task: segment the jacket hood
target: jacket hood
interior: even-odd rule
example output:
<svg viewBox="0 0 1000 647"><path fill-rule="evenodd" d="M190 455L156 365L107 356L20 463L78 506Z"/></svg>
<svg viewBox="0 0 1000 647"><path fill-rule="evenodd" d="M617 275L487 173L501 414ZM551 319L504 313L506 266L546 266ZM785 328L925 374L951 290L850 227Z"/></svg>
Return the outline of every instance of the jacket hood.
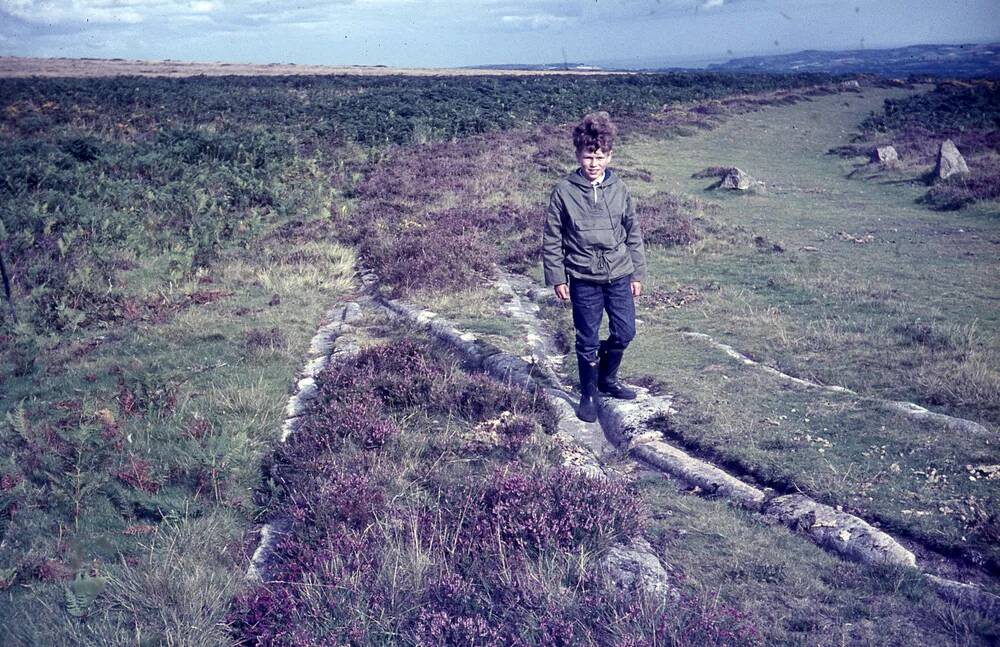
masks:
<svg viewBox="0 0 1000 647"><path fill-rule="evenodd" d="M591 182L584 177L578 169L568 174L567 179L570 183L580 186L589 190L592 186ZM605 187L618 182L618 178L611 168L607 168L605 171L605 177L601 185Z"/></svg>

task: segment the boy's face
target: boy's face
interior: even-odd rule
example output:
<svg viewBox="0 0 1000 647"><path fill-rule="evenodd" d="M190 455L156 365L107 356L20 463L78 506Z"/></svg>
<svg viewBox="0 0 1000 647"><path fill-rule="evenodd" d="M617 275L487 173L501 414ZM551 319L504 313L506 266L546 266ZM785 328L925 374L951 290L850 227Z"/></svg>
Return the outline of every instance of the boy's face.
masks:
<svg viewBox="0 0 1000 647"><path fill-rule="evenodd" d="M584 148L576 151L577 159L584 176L591 182L602 177L612 157L611 152L605 152L600 149L590 151Z"/></svg>

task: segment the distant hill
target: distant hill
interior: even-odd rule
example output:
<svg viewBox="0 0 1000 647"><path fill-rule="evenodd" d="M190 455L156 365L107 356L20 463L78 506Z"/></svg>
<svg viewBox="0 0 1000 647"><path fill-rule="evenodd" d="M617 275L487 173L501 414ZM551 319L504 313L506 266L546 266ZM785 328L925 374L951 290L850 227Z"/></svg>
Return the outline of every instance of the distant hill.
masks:
<svg viewBox="0 0 1000 647"><path fill-rule="evenodd" d="M807 50L791 54L737 58L723 63L709 65L707 69L731 72L823 72L836 74L843 73L871 73L888 76L928 75L967 78L975 77L1000 78L1000 43L986 44L938 45L917 45L887 49L869 49L838 51Z"/></svg>

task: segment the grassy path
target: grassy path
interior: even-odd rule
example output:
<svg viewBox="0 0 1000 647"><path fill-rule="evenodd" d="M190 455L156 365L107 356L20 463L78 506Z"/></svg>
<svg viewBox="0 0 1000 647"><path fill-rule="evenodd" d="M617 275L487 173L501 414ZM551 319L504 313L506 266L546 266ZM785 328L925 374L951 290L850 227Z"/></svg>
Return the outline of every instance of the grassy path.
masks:
<svg viewBox="0 0 1000 647"><path fill-rule="evenodd" d="M960 553L995 572L1000 561L999 482L991 468L1000 462L996 429L1000 399L996 250L1000 234L995 204L953 213L930 212L913 201L926 190L913 184L848 180L852 164L825 152L849 140L853 126L889 96L900 96L904 91L866 89L863 95L834 95L739 116L707 134L665 141L630 141L620 162L652 171L653 181L636 187L641 198L663 190L699 196L716 204L705 215L706 237L684 252L651 249L649 288L669 291L693 285L703 300L685 308L640 307L643 324L629 361L634 375L649 374L680 394L683 411L665 425L666 434L779 488L804 490L946 551ZM855 389L862 397L823 395L780 382L679 334L683 329L708 333L759 361L801 378ZM913 401L940 412L976 420L986 425L987 433L958 433L876 408L862 396ZM739 166L769 185L761 195L705 193L709 181L690 178L706 166Z"/></svg>
<svg viewBox="0 0 1000 647"><path fill-rule="evenodd" d="M964 373L965 379L983 381L950 398L936 392L916 367L886 366L873 373L862 357L882 344L888 318L906 342L935 342L939 347L981 344L991 353L998 352L998 236L997 204L955 213L930 212L914 202L926 189L908 183L868 182L846 178L853 164L827 154L828 148L848 141L854 125L889 96L900 96L903 91L867 90L867 96L837 95L818 97L812 101L745 114L704 135L662 142L640 141L628 147L630 160L652 171L656 179L650 188L704 196L708 181L689 177L704 167L737 165L768 184L766 195L710 194L718 208L717 223L731 229L742 228L788 250L782 254L760 254L754 249L713 248L711 239L696 259L654 254L654 278L665 283L718 279L727 288L755 293L738 295L748 304L774 308L743 334L729 328L730 321L710 322L709 327L743 343L742 347L795 367L835 383L938 403L995 421L996 401L980 412L964 404L976 386L996 396L997 380ZM837 346L836 351L809 355L797 363L771 342L784 334ZM784 342L791 355L807 349L806 343ZM859 240L871 235L870 242L860 244L841 236L841 232Z"/></svg>

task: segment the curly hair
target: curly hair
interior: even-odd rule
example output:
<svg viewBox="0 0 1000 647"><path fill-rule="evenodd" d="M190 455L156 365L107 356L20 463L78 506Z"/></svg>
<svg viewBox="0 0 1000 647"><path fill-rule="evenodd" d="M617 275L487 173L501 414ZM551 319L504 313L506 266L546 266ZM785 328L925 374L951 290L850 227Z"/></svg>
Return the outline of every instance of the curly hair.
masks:
<svg viewBox="0 0 1000 647"><path fill-rule="evenodd" d="M617 128L611 120L610 115L604 111L588 113L573 130L573 140L577 151L584 151L592 152L599 149L606 153L611 152L617 132Z"/></svg>

